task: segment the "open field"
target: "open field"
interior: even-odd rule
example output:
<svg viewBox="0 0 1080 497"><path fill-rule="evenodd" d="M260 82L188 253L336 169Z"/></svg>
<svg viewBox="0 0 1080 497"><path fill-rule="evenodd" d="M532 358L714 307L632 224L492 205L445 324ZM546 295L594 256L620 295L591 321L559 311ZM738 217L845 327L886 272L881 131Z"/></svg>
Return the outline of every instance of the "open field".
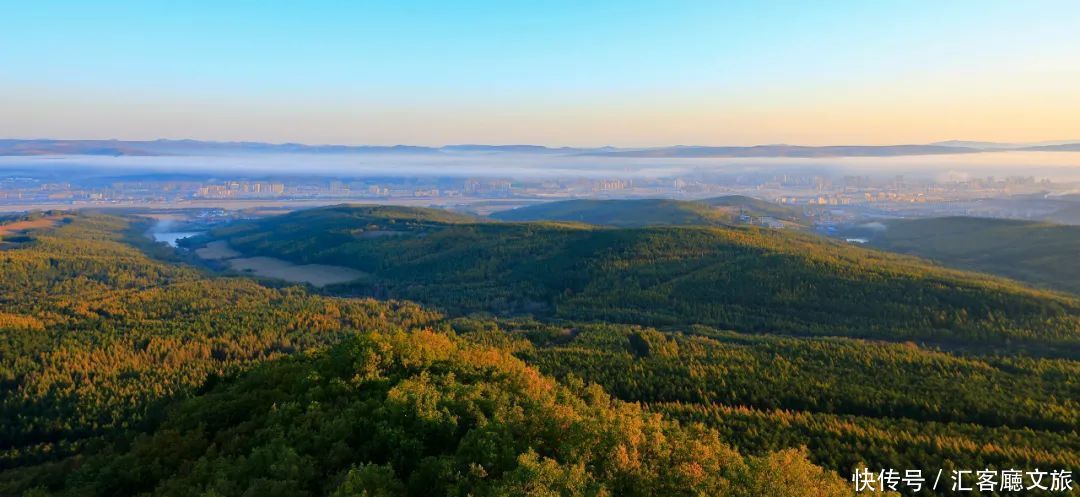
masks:
<svg viewBox="0 0 1080 497"><path fill-rule="evenodd" d="M196 253L200 258L210 260L221 260L233 258L241 256L242 254L230 248L227 242L222 240L209 242L205 247L196 249Z"/></svg>
<svg viewBox="0 0 1080 497"><path fill-rule="evenodd" d="M28 231L52 226L60 219L57 217L44 217L35 219L15 222L0 225L0 237L16 234L23 234Z"/></svg>
<svg viewBox="0 0 1080 497"><path fill-rule="evenodd" d="M224 240L217 240L195 250L201 259L223 261L233 270L251 274L258 277L278 279L296 283L305 283L320 287L332 284L348 282L364 277L367 273L346 267L320 264L295 264L284 260L271 257L243 257L242 253L235 250Z"/></svg>
<svg viewBox="0 0 1080 497"><path fill-rule="evenodd" d="M280 279L291 282L306 283L316 286L321 286L352 281L363 277L366 273L345 267L316 264L297 265L283 260L269 257L252 257L248 258L234 258L227 261L231 269L239 271L248 272L260 277Z"/></svg>

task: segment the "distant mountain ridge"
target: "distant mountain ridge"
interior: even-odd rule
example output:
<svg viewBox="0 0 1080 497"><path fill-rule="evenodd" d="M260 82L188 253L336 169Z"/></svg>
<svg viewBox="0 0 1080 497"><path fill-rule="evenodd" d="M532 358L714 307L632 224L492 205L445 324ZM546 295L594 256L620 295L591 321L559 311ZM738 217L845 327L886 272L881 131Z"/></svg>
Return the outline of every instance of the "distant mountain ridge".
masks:
<svg viewBox="0 0 1080 497"><path fill-rule="evenodd" d="M951 146L919 145L863 146L829 146L759 145L761 146L737 147L682 146L637 150L595 152L588 155L653 158L715 158L728 157L733 158L778 157L812 158L819 157L870 157L916 155L929 155L971 153L980 153L980 149Z"/></svg>
<svg viewBox="0 0 1080 497"><path fill-rule="evenodd" d="M1026 147L1020 150L1031 151L1080 151L1080 143L1068 143L1064 144L1049 145Z"/></svg>
<svg viewBox="0 0 1080 497"><path fill-rule="evenodd" d="M1016 143L958 140L947 140L949 141L936 142L928 145L955 147L973 148L987 150L1030 150L1045 149L1051 147L1070 146L1075 147L1080 145L1080 140L1058 140L1034 142Z"/></svg>
<svg viewBox="0 0 1080 497"><path fill-rule="evenodd" d="M226 142L191 140L71 140L49 139L0 139L0 156L78 155L101 156L221 155L255 153L370 154L482 154L488 153L533 154L631 158L752 158L775 157L808 158L833 157L874 157L965 154L998 151L1080 151L1080 140L1017 144L955 140L928 144L808 146L782 144L747 146L678 146L643 148L592 147L552 147L524 144L493 145L475 144L460 144L435 147L404 145L314 145L295 143L272 143L241 141Z"/></svg>
<svg viewBox="0 0 1080 497"><path fill-rule="evenodd" d="M186 140L123 141L117 140L45 140L0 140L0 155L30 156L37 155L87 155L138 156L269 153L438 153L435 148L401 145L383 146L310 145L295 143L276 144L257 142L221 142Z"/></svg>

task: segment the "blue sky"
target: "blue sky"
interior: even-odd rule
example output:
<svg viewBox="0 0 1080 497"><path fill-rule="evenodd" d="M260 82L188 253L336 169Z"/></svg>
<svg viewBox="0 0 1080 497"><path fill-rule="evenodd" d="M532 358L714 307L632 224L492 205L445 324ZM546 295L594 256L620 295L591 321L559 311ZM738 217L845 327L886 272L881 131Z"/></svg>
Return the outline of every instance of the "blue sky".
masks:
<svg viewBox="0 0 1080 497"><path fill-rule="evenodd" d="M1064 1L996 2L979 1L725 2L430 2L61 2L9 2L0 21L0 91L0 135L13 137L253 139L275 141L438 144L455 142L642 145L789 142L820 143L848 141L889 143L941 139L1051 139L1080 137L1080 3Z"/></svg>

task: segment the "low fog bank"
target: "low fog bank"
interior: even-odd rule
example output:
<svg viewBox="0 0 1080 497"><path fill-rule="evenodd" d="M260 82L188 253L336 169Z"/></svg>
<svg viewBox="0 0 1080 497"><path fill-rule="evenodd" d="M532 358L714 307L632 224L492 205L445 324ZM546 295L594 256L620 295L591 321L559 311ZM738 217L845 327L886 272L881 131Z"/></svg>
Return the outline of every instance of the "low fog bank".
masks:
<svg viewBox="0 0 1080 497"><path fill-rule="evenodd" d="M37 176L53 174L59 177L99 176L106 175L128 176L140 174L287 175L353 177L495 177L529 179L579 177L594 178L617 176L650 178L699 175L731 175L761 173L783 174L788 172L878 176L904 175L944 181L990 176L1031 176L1062 182L1080 181L1080 152L1009 152L938 156L796 158L641 158L499 153L437 155L379 154L256 154L205 156L106 157L72 156L0 157L0 169L7 175L23 173Z"/></svg>

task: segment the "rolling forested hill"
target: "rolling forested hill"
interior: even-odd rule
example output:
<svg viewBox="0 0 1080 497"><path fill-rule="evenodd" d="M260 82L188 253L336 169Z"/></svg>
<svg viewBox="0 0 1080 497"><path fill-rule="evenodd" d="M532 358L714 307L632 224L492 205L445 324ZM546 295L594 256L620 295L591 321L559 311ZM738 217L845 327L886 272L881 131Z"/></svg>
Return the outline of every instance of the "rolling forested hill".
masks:
<svg viewBox="0 0 1080 497"><path fill-rule="evenodd" d="M272 290L245 279L209 278L193 268L155 261L121 240L130 222L121 218L76 216L70 223L30 233L29 240L0 252L0 462L0 467L78 452L97 437L111 430L139 425L165 399L189 394L211 377L235 373L263 361L325 346L359 330L391 330L432 322L435 314L410 304L313 297L298 289Z"/></svg>
<svg viewBox="0 0 1080 497"><path fill-rule="evenodd" d="M490 218L505 221L561 221L620 227L635 227L681 225L718 226L735 224L740 215L773 217L794 222L803 222L803 216L795 209L740 195L733 195L693 201L659 199L640 199L596 200L588 199L560 201L527 206L493 213Z"/></svg>
<svg viewBox="0 0 1080 497"><path fill-rule="evenodd" d="M750 216L770 216L779 219L797 222L805 222L805 215L797 208L742 195L727 195L694 201L717 208L728 208L730 212L743 213Z"/></svg>
<svg viewBox="0 0 1080 497"><path fill-rule="evenodd" d="M1076 262L1080 254L1080 226L1073 226L1015 220L962 217L937 218L887 221L865 228L858 229L858 236L865 236L873 247L928 258L947 266L996 274L1044 287L1080 294L1080 265Z"/></svg>
<svg viewBox="0 0 1080 497"><path fill-rule="evenodd" d="M660 225L715 225L728 224L731 220L729 215L700 203L661 199L623 200L601 200L584 199L553 202L527 206L493 213L490 218L506 221L555 221L578 222L589 224L628 227L638 227Z"/></svg>
<svg viewBox="0 0 1080 497"><path fill-rule="evenodd" d="M1055 343L1061 353L1076 354L1080 349L1080 301L1069 296L1032 290L1004 280L943 269L913 258L866 250L810 235L752 228L674 227L619 229L548 223L475 223L462 218L440 219L440 211L395 209L389 217L378 207L335 206L232 225L212 233L244 253L279 257L298 262L343 265L369 273L370 277L338 289L359 294L408 299L436 306L453 313L484 312L668 326L700 324L748 332L773 332L802 335L833 335L987 346L1029 343Z"/></svg>
<svg viewBox="0 0 1080 497"><path fill-rule="evenodd" d="M685 421L701 422L717 429L744 453L767 453L780 448L806 446L815 462L844 473L861 462L871 467L944 468L1025 466L1074 467L1080 463L1080 439L1077 435L1080 363L1069 360L1032 358L1023 355L963 356L913 346L843 338L803 338L743 334L695 326L668 333L641 327L601 323L579 324L550 324L527 321L502 322L497 325L464 318L453 322L456 330L475 341L500 343L546 373L567 381L596 382L618 398L645 403L650 409Z"/></svg>
<svg viewBox="0 0 1080 497"><path fill-rule="evenodd" d="M439 315L406 303L320 297L299 288L271 289L244 278L216 278L189 267L153 259L124 242L130 220L74 214L65 224L36 230L23 243L0 252L0 296L0 495L126 496L131 495L303 496L404 495L771 495L813 489L813 496L847 495L847 485L839 477L807 462L805 453L792 449L745 457L723 442L715 430L698 424L682 425L577 381L561 385L503 350L457 336Z"/></svg>
<svg viewBox="0 0 1080 497"><path fill-rule="evenodd" d="M1017 346L981 353L842 337L796 337L686 324L682 317L662 330L617 322L667 310L667 300L634 300L635 312L602 319L565 299L543 320L445 316L411 303L314 295L302 287L270 288L245 278L223 277L176 262L170 250L133 239L131 219L71 214L0 251L0 495L122 496L127 495L719 495L850 495L851 485L842 481L855 467L936 469L1000 467L1071 469L1080 465L1080 363L1073 357L1038 357ZM1072 300L962 273L943 271L900 256L861 260L876 254L809 237L748 229L677 228L626 230L542 223L490 223L438 211L375 207L332 207L230 226L216 233L240 246L278 243L254 227L290 235L294 249L319 257L335 253L332 241L356 249L383 246L372 258L403 251L439 276L455 275L476 285L471 270L498 276L483 264L493 256L526 258L534 266L549 246L561 257L635 253L615 250L645 235L652 265L606 262L637 277L685 268L669 258L699 257L719 241L749 250L736 259L744 265L760 257L792 279L809 274L794 261L822 271L843 269L844 282L902 277L931 301L901 300L901 304L959 313L968 300L991 299L992 322L951 332L955 344L1001 339L1068 351ZM1064 326L1058 334L1023 325L1036 311ZM885 338L905 330L861 314ZM870 307L899 321L910 308ZM452 252L462 261L449 272L437 272ZM372 286L386 274L375 264ZM683 236L706 241L684 246ZM604 284L625 284L612 274ZM865 272L885 264L885 273Z"/></svg>

